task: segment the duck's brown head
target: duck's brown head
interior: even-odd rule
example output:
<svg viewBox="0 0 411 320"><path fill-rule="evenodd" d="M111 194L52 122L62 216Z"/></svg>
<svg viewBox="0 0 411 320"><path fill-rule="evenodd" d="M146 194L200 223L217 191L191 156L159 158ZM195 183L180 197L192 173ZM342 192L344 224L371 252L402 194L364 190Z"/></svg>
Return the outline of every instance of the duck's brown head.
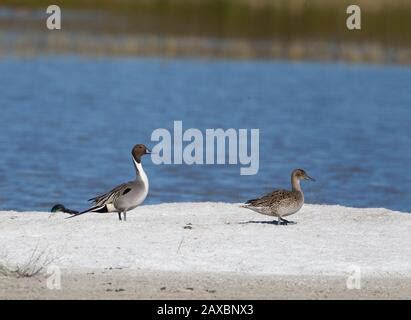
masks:
<svg viewBox="0 0 411 320"><path fill-rule="evenodd" d="M132 155L136 162L139 163L141 162L141 157L146 154L150 154L151 152L145 145L141 144L138 144L134 146L132 150Z"/></svg>
<svg viewBox="0 0 411 320"><path fill-rule="evenodd" d="M305 171L306 170L300 169L294 169L292 173L292 177L294 177L298 179L299 180L308 180L315 181L315 179L314 179L308 175Z"/></svg>

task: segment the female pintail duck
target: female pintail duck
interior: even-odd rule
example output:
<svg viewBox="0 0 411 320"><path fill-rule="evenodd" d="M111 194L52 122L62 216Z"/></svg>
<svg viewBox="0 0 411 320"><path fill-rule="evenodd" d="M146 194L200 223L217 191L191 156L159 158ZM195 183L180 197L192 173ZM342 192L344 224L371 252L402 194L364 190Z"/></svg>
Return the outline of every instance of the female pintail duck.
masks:
<svg viewBox="0 0 411 320"><path fill-rule="evenodd" d="M278 224L286 224L290 222L282 218L282 217L294 214L300 210L304 203L304 195L300 185L300 180L309 180L316 181L308 175L303 169L294 169L291 175L291 181L292 189L291 191L282 189L276 190L257 199L248 200L243 207L267 215L278 217Z"/></svg>
<svg viewBox="0 0 411 320"><path fill-rule="evenodd" d="M123 213L124 220L126 220L126 212L131 210L142 204L148 194L149 184L147 176L142 167L141 158L144 155L152 153L144 144L136 144L131 151L136 172L136 176L135 180L119 185L107 193L88 200L93 202L93 206L85 211L79 213L75 213L71 216L74 217L90 212L109 213L114 212L118 213L119 220L122 220L121 213Z"/></svg>

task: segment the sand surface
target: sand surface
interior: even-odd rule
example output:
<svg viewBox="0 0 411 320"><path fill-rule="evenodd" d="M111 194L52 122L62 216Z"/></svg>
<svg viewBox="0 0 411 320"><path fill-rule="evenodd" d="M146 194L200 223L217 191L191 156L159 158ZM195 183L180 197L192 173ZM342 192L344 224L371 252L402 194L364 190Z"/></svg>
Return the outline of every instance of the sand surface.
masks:
<svg viewBox="0 0 411 320"><path fill-rule="evenodd" d="M74 299L95 298L124 298L129 299L152 298L176 299L185 298L225 299L236 298L246 299L309 298L399 298L408 299L411 295L410 285L411 271L409 264L411 256L411 215L379 208L362 209L323 205L305 205L300 212L289 218L297 223L281 227L272 222L272 218L239 207L239 204L216 203L168 203L140 207L129 213L127 222L119 222L116 215L104 214L88 214L72 219L66 219L66 214L53 214L37 212L0 212L0 298L70 298ZM1 275L1 265L8 270L41 267L43 275L23 278L12 272ZM61 274L61 290L47 289L47 280L57 272ZM347 289L347 280L351 277L361 282L361 289Z"/></svg>
<svg viewBox="0 0 411 320"><path fill-rule="evenodd" d="M48 289L47 278L42 276L31 278L0 277L0 299L258 299L401 299L411 299L411 278L367 278L361 279L361 289L347 289L347 277L329 276L246 276L238 274L187 273L165 272L158 273L150 272L142 272L131 274L117 270L102 271L62 275L60 289Z"/></svg>

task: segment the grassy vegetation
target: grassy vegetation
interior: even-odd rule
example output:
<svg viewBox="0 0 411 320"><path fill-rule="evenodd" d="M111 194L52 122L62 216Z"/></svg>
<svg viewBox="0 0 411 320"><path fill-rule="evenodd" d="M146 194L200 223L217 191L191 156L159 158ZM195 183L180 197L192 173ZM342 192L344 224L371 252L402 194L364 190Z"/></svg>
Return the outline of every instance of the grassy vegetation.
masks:
<svg viewBox="0 0 411 320"><path fill-rule="evenodd" d="M49 253L47 249L40 250L37 245L28 258L24 263L15 265L16 266L11 267L7 261L7 254L3 254L3 256L0 262L0 276L12 276L22 278L33 277L42 274L44 274L48 266L51 265L56 258Z"/></svg>
<svg viewBox="0 0 411 320"><path fill-rule="evenodd" d="M133 33L137 32L142 33L203 36L209 36L223 38L272 39L284 40L309 39L344 41L371 41L380 43L386 46L411 46L411 1L397 0L358 0L354 2L362 7L362 31L348 31L345 25L345 21L347 17L346 8L352 1L342 0L193 0L54 0L52 4L58 4L63 9L93 10L97 9L109 12L122 21L123 32ZM49 0L2 0L2 5L9 5L21 7L44 8L51 4ZM107 30L111 29L108 21Z"/></svg>

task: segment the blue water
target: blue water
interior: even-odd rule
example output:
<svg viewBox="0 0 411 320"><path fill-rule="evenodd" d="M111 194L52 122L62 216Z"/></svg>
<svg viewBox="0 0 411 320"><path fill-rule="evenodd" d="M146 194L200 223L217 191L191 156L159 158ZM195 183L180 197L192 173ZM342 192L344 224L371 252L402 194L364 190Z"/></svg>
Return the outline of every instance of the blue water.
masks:
<svg viewBox="0 0 411 320"><path fill-rule="evenodd" d="M145 203L189 201L217 201L240 202L267 192L276 187L289 187L289 174L293 168L302 167L318 181L303 183L306 201L310 203L321 203L360 207L382 207L411 212L411 68L399 67L276 62L139 59L110 58L100 59L72 57L43 57L34 59L0 58L0 210L48 210L57 201L75 209L86 208L87 199L135 176L129 149L136 143L155 144L149 140L155 128L172 128L174 120L182 120L184 129L193 127L202 130L209 128L260 128L260 166L258 174L253 176L239 176L240 165L154 165L148 157L143 162L150 180L150 194Z"/></svg>

